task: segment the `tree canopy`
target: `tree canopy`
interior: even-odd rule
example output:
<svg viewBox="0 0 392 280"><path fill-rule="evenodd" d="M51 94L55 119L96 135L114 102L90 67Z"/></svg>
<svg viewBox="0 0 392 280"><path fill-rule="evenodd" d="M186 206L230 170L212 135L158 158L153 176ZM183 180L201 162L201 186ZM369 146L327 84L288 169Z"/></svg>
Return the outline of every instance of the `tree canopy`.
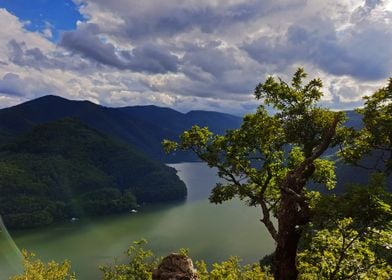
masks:
<svg viewBox="0 0 392 280"><path fill-rule="evenodd" d="M276 268L275 277L279 279L295 279L298 273L295 263L297 248L303 226L309 223L311 218L310 203L311 194L306 187L311 182L325 185L329 190L335 186L335 176L332 161L321 157L327 149L339 143L336 133L344 121L344 114L319 107L318 102L322 95L322 83L320 79L313 79L305 84L304 80L307 76L303 69L299 67L289 84L282 80L270 77L255 88L255 97L275 110L275 114L271 114L263 104L259 106L255 114L246 115L240 129L227 131L224 136L214 135L206 128L194 127L181 135L179 143L165 141L164 145L167 151L178 149L192 150L212 167L218 168L219 176L226 179L227 184L217 184L210 197L211 202L219 203L237 196L252 206L260 206L262 213L261 219L276 242L275 262ZM278 229L272 221L271 215L278 219Z"/></svg>
<svg viewBox="0 0 392 280"><path fill-rule="evenodd" d="M345 114L320 107L319 102L322 95L322 83L320 79L313 79L305 83L307 75L301 67L295 73L290 84L279 78L270 77L263 83L257 85L254 92L256 98L263 102L254 114L246 115L240 128L235 130L229 130L223 135L215 135L206 128L195 126L181 135L179 142L164 140L164 147L169 152L175 150L191 150L210 166L218 168L218 175L225 179L225 183L218 183L212 191L210 199L214 203L221 203L236 197L244 201L250 206L258 206L261 210L261 219L276 243L274 266L274 279L295 279L299 276L296 262L300 240L304 236L316 215L321 194L311 190L310 186L315 184L323 186L329 190L335 188L336 180L333 160L323 156L328 149L354 143L354 137L361 133L344 127ZM372 136L370 142L369 137L362 140L364 144L358 157L375 149L383 149L390 144L391 137L390 120L391 102L385 100L390 94L391 85L380 90L374 96L366 98L366 105L363 110L365 127ZM347 215L335 221L333 228L312 236L311 242L315 242L319 236L335 238L339 227L358 229L352 226L358 221ZM372 105L382 109L376 113L373 112ZM362 236L363 232L359 231L357 235ZM354 156L351 162L358 160ZM272 108L275 113L268 113ZM345 203L341 197L341 204ZM277 225L272 217L277 220Z"/></svg>

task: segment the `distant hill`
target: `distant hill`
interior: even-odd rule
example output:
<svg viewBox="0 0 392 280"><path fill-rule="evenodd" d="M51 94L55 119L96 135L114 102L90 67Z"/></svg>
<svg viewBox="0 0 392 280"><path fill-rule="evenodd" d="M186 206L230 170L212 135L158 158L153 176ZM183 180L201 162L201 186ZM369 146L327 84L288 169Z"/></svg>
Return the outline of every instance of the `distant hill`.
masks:
<svg viewBox="0 0 392 280"><path fill-rule="evenodd" d="M168 156L164 154L161 144L163 139L176 140L181 133L193 125L207 126L215 133L222 134L228 129L238 128L242 122L241 118L223 113L203 111L192 111L186 114L167 108L152 106L139 106L116 108L107 108L88 101L74 101L55 96L45 96L16 106L0 110L0 189L0 213L9 227L34 227L85 213L89 215L97 215L127 211L138 203L177 200L186 197L186 187L177 177L174 169L164 166L162 162L192 161L197 159L192 153L179 152ZM346 165L339 160L336 167L338 185L336 192L342 191L345 185L351 183L366 183L370 172L366 170ZM346 125L359 129L362 125L361 116L353 111L348 111ZM327 156L334 158L337 150L330 149ZM365 160L372 163L372 156Z"/></svg>
<svg viewBox="0 0 392 280"><path fill-rule="evenodd" d="M359 129L363 127L362 118L362 116L358 113L355 111L345 111L347 119L346 123L345 121L345 126L350 127L352 127L356 129Z"/></svg>
<svg viewBox="0 0 392 280"><path fill-rule="evenodd" d="M0 213L4 221L9 228L26 228L49 224L56 221L84 214L91 215L100 215L128 211L135 207L137 203L170 201L185 199L187 191L185 185L177 176L175 170L134 150L127 144L112 138L86 126L79 121L68 119L37 125L30 131L15 138L8 144L3 145L0 154ZM31 117L36 121L48 121L38 114ZM84 108L89 107L96 108L89 103L80 103ZM53 117L57 112L46 112L48 116ZM24 121L25 129L32 123ZM24 120L20 117L18 121Z"/></svg>
<svg viewBox="0 0 392 280"><path fill-rule="evenodd" d="M88 101L74 101L56 96L49 95L8 108L0 110L0 136L4 139L29 131L36 125L69 117L77 119L90 127L124 141L134 146L139 150L161 161L168 162L174 162L196 160L195 156L189 153L181 153L166 155L163 150L161 144L162 140L166 138L175 140L181 132L189 128L193 125L208 126L214 133L222 133L226 130L239 127L242 119L238 117L222 113L203 111L194 111L184 114L171 109L152 106L141 106L118 108L110 108L101 106Z"/></svg>
<svg viewBox="0 0 392 280"><path fill-rule="evenodd" d="M338 152L338 148L328 150L326 154L336 161L335 166L335 170L337 181L337 188L333 191L338 193L343 192L346 186L354 184L367 184L369 180L371 174L375 170L367 169L363 168L346 164L343 160L338 158L336 154ZM362 117L360 114L355 111L346 111L347 121L345 122L345 126L353 128L357 130L363 128ZM361 165L371 168L378 167L382 167L380 163L380 155L378 152L374 152L373 154L366 157L360 161ZM392 175L387 178L388 185L388 189L392 192ZM323 191L326 189L324 188L319 189Z"/></svg>

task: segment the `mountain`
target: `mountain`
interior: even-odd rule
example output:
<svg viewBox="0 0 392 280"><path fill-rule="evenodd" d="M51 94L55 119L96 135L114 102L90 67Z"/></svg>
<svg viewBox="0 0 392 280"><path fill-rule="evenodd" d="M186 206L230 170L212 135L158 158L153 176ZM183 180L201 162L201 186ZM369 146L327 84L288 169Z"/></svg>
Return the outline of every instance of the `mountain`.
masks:
<svg viewBox="0 0 392 280"><path fill-rule="evenodd" d="M350 127L351 127L357 130L362 128L363 126L362 119L362 115L361 115L355 111L345 111L347 119L346 123L345 121L345 126Z"/></svg>
<svg viewBox="0 0 392 280"><path fill-rule="evenodd" d="M124 107L119 109L130 117L142 121L161 126L166 130L180 133L193 125L206 126L215 133L222 134L229 128L238 128L242 122L242 118L235 116L223 113L208 111L191 111L185 114L176 111L168 108L163 108L151 105L149 106L142 106Z"/></svg>
<svg viewBox="0 0 392 280"><path fill-rule="evenodd" d="M337 147L333 149L329 149L326 153L328 157L335 161L335 170L337 182L337 185L333 192L339 193L343 192L347 186L355 184L367 184L371 175L375 171L371 168L378 168L383 169L382 163L380 162L381 156L381 151L376 151L371 154L366 156L360 161L360 165L367 167L368 168L364 168L357 166L353 166L346 163L341 159L337 155L339 150ZM351 127L357 130L363 128L362 117L360 114L355 111L346 111L347 120L344 125L347 127ZM392 191L392 174L386 178L387 182L387 187L389 191ZM325 191L323 187L318 190Z"/></svg>
<svg viewBox="0 0 392 280"><path fill-rule="evenodd" d="M171 109L152 106L141 106L118 108L110 108L98 105L88 101L74 101L56 96L49 95L8 108L0 110L0 138L5 139L27 132L35 126L46 122L69 118L77 119L86 125L99 131L129 143L139 150L161 161L168 162L174 162L196 160L195 156L189 153L178 153L170 155L165 154L161 145L163 139L177 139L179 134L193 125L208 126L214 133L222 133L228 129L239 127L242 120L238 117L222 113L203 111L194 111L184 114Z"/></svg>
<svg viewBox="0 0 392 280"><path fill-rule="evenodd" d="M217 133L223 133L226 129L239 127L241 118L226 114L203 111L194 111L184 114L171 109L152 106L141 106L118 108L110 108L98 105L88 101L74 101L56 96L45 96L16 106L0 110L0 197L0 213L9 228L23 228L40 226L64 219L84 214L91 215L100 215L126 211L143 202L159 202L183 199L186 195L186 188L183 182L179 180L174 169L164 165L162 161L196 160L192 153L179 153L168 156L164 154L161 144L163 139L177 139L179 134L193 125L208 126Z"/></svg>
<svg viewBox="0 0 392 280"><path fill-rule="evenodd" d="M139 203L181 200L185 198L187 191L183 182L177 177L175 169L171 168L136 151L127 144L88 127L79 121L71 119L66 119L35 126L32 130L15 138L9 144L4 144L0 152L0 213L8 228L23 228L34 227L49 224L53 222L84 214L91 215L101 215L128 211L133 208ZM91 106L91 103L80 103L84 106ZM49 111L48 115L54 116ZM39 118L35 115L35 121Z"/></svg>

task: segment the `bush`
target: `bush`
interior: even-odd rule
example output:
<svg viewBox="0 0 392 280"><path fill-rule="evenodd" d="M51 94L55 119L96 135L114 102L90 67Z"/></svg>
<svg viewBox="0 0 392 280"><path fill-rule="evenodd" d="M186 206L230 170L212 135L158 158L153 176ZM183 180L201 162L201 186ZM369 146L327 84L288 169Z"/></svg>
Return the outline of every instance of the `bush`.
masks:
<svg viewBox="0 0 392 280"><path fill-rule="evenodd" d="M23 261L24 271L22 274L11 277L10 280L76 280L75 274L71 272L71 266L69 261L65 261L60 264L53 261L46 264L40 260L35 258L35 254L24 251L22 252L24 260Z"/></svg>

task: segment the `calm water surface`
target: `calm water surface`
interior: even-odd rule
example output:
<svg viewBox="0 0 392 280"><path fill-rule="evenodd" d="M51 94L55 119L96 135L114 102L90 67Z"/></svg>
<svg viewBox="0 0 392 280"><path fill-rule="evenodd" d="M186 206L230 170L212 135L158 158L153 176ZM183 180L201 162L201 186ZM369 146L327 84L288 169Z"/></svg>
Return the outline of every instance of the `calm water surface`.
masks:
<svg viewBox="0 0 392 280"><path fill-rule="evenodd" d="M99 265L113 262L114 257L121 258L132 241L146 238L149 242L148 246L159 255L165 255L180 248L189 248L191 256L195 259L204 259L209 263L226 259L232 255L238 255L246 262L256 262L264 255L273 251L273 242L265 229L259 221L260 215L259 209L245 206L239 201L233 201L218 205L214 205L208 202L208 197L211 189L218 180L215 170L209 168L203 163L182 163L170 165L178 170L178 174L188 187L188 197L186 202L142 207L138 213L95 219L83 219L75 223L68 222L54 225L46 228L12 233L8 235L4 227L0 235L0 279L6 279L9 275L20 272L20 254L19 250L23 248L34 252L42 259L46 261L67 259L71 261L73 270L77 273L78 279L100 279Z"/></svg>

